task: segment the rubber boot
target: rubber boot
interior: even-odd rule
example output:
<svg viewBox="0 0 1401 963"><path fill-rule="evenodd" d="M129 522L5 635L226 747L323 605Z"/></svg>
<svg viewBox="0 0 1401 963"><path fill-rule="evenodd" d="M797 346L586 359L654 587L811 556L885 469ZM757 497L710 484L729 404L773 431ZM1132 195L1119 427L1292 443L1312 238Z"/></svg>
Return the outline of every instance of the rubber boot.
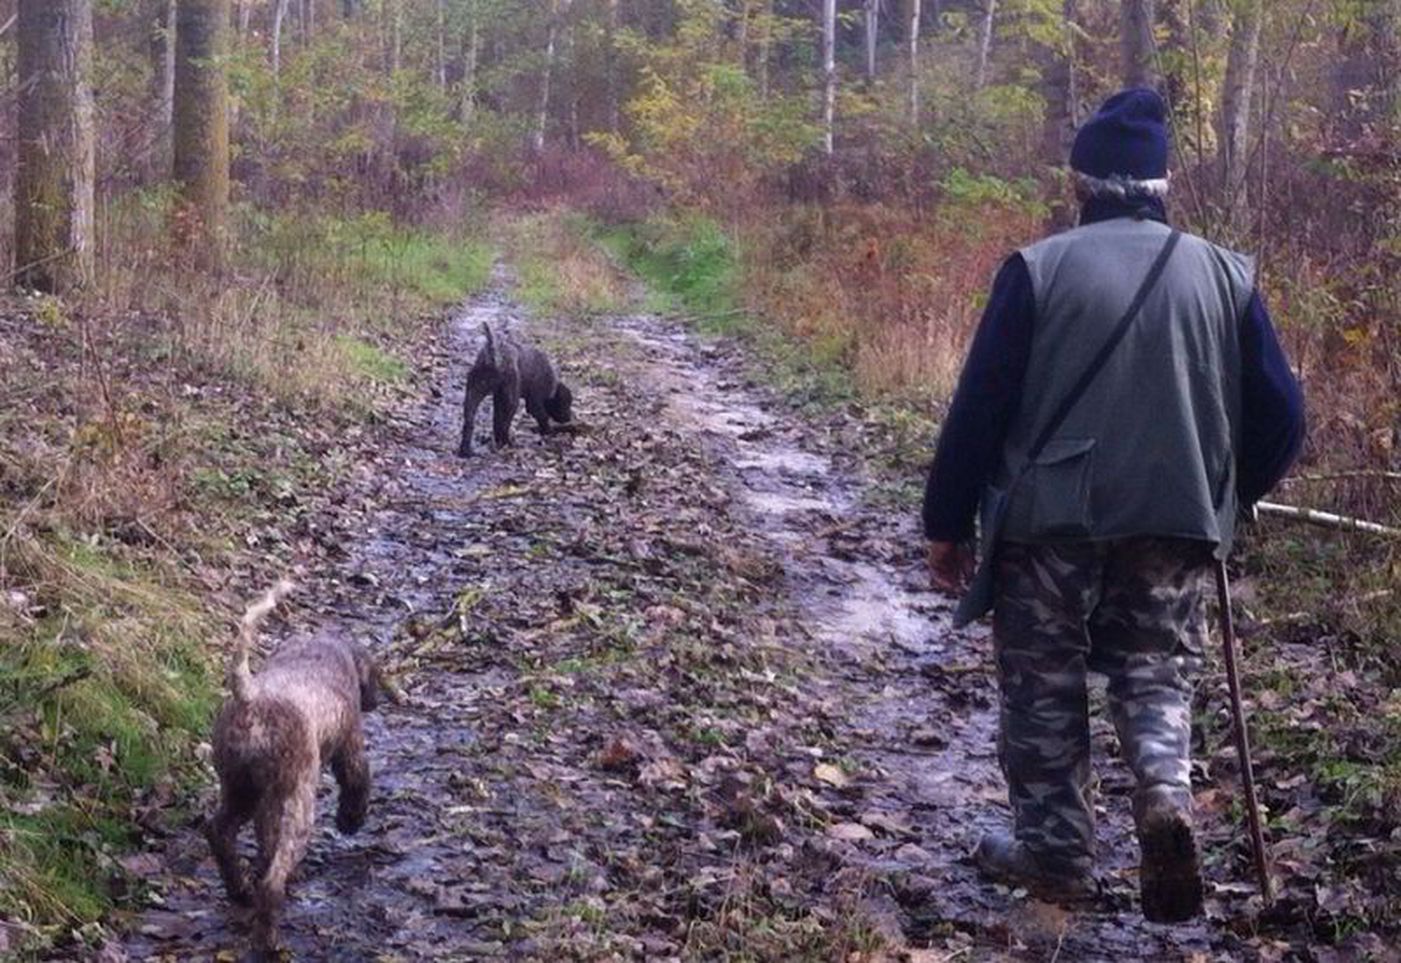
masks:
<svg viewBox="0 0 1401 963"><path fill-rule="evenodd" d="M974 854L975 863L986 877L1009 886L1025 889L1051 902L1075 902L1093 898L1098 894L1098 885L1089 873L1052 867L1038 860L1028 848L1006 831L996 831L983 835Z"/></svg>
<svg viewBox="0 0 1401 963"><path fill-rule="evenodd" d="M1190 796L1185 790L1164 786L1152 786L1140 793L1135 800L1134 812L1141 852L1140 879L1142 911L1148 921L1162 923L1176 923L1188 920L1202 913L1203 882L1190 809Z"/></svg>

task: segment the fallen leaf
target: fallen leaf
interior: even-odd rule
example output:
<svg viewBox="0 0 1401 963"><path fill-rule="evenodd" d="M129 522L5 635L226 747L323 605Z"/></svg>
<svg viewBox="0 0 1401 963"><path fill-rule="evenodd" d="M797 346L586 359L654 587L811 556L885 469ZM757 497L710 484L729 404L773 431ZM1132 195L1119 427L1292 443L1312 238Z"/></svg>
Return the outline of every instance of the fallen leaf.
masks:
<svg viewBox="0 0 1401 963"><path fill-rule="evenodd" d="M859 823L845 822L832 825L827 828L827 834L833 838L851 842L870 840L874 838L874 833L868 828Z"/></svg>

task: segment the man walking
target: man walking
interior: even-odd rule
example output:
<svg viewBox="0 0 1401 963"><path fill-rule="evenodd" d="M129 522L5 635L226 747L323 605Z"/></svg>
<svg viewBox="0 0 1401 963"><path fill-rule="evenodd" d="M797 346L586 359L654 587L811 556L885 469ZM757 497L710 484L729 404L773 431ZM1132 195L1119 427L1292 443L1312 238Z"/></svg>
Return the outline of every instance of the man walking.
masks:
<svg viewBox="0 0 1401 963"><path fill-rule="evenodd" d="M1189 775L1190 693L1206 634L1203 575L1230 550L1237 511L1264 496L1293 462L1303 438L1302 398L1259 295L1249 259L1167 226L1168 146L1163 101L1149 89L1130 89L1111 97L1078 132L1070 159L1082 205L1080 227L1031 245L1006 260L997 277L946 420L927 483L923 514L932 582L940 591L961 592L974 574L973 521L982 503L980 566L957 616L965 622L991 609L1001 689L1000 761L1008 784L1014 829L983 836L975 857L985 875L1058 898L1093 894L1087 670L1107 675L1109 706L1125 757L1137 779L1133 808L1141 851L1141 898L1147 919L1174 923L1201 912L1202 884L1192 822Z"/></svg>

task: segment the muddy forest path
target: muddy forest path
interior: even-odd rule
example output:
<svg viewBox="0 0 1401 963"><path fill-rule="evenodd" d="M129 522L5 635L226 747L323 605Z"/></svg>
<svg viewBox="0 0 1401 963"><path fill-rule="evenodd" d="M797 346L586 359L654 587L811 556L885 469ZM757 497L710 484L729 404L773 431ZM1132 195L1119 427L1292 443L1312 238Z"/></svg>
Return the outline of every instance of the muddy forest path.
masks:
<svg viewBox="0 0 1401 963"><path fill-rule="evenodd" d="M395 674L403 699L370 716L367 735L375 782L368 824L356 837L338 837L329 818L329 777L315 836L290 896L281 936L296 960L642 959L867 960L1164 960L1221 958L1226 933L1210 926L1150 927L1137 916L1125 771L1105 761L1108 730L1097 730L1104 899L1091 911L1073 915L979 882L967 857L980 833L1007 818L995 753L996 701L985 632L949 630L948 602L923 590L917 522L909 505L884 497L861 453L862 427L852 414L802 414L764 386L736 345L698 340L656 316L615 316L583 321L526 320L511 300L505 275L461 310L421 365L424 401L383 425L339 503L357 519L309 578L274 635L324 625L370 642ZM548 348L573 386L584 433L541 439L519 418L513 448L455 458L461 387L484 320L521 329ZM223 899L203 839L193 825L172 829L152 877L159 904L132 922L128 959L234 959L245 944L245 922Z"/></svg>

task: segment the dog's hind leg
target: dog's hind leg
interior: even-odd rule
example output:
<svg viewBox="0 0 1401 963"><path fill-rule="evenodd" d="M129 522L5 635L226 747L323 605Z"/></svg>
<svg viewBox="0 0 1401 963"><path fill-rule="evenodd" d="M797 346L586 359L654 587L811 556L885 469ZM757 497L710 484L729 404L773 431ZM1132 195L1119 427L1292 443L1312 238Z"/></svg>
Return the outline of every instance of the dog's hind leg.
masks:
<svg viewBox="0 0 1401 963"><path fill-rule="evenodd" d="M316 767L309 776L301 779L286 794L269 794L255 816L263 865L255 896L255 911L253 927L254 952L266 955L275 951L277 944L276 929L286 897L287 880L301 860L309 842L315 813Z"/></svg>
<svg viewBox="0 0 1401 963"><path fill-rule="evenodd" d="M370 771L364 745L363 733L356 727L331 759L331 767L339 787L339 792L336 822L337 828L341 833L353 834L361 828L367 815L370 790Z"/></svg>
<svg viewBox="0 0 1401 963"><path fill-rule="evenodd" d="M205 829L222 881L229 899L239 905L248 905L251 901L251 894L244 866L237 852L237 837L242 825L252 816L252 806L249 797L234 790L227 782L221 786L220 804Z"/></svg>
<svg viewBox="0 0 1401 963"><path fill-rule="evenodd" d="M492 377L475 369L469 375L464 395L462 432L457 454L463 458L472 455L472 436L476 414L478 409L487 396L491 395L494 387Z"/></svg>

